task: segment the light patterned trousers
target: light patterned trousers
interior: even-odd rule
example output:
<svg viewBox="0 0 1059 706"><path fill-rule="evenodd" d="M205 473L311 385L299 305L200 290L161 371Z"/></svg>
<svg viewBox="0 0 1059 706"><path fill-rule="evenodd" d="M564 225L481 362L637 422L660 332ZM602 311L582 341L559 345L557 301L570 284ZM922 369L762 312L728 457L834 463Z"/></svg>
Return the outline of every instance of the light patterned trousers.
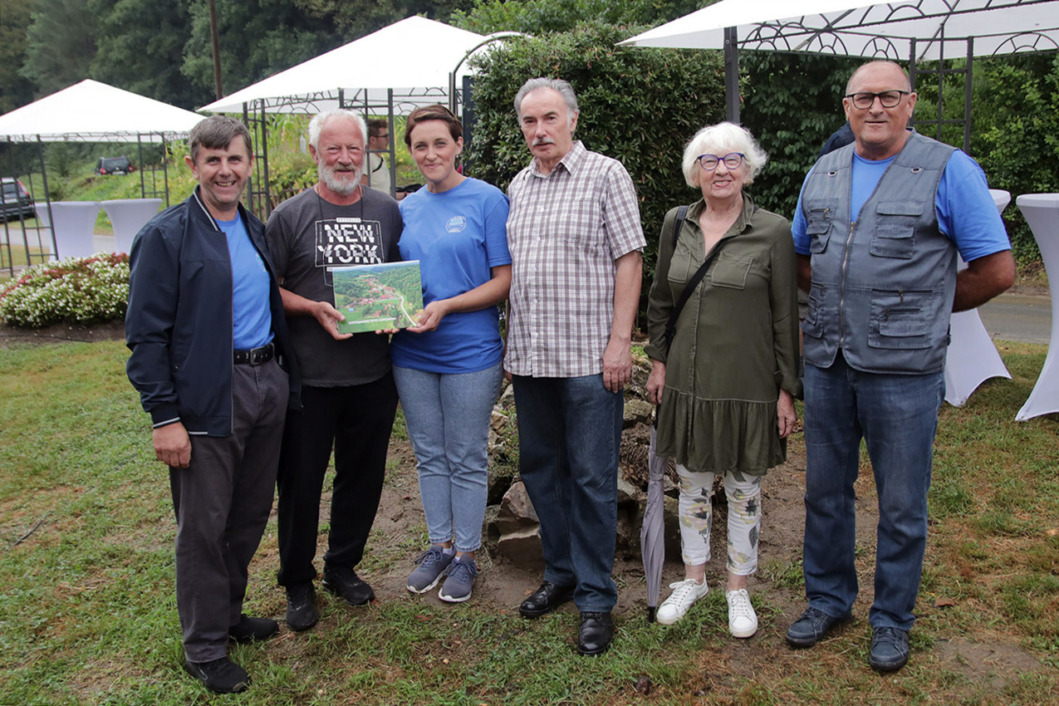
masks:
<svg viewBox="0 0 1059 706"><path fill-rule="evenodd" d="M761 476L732 472L724 474L723 483L728 501L727 570L736 575L748 575L756 571L758 542L760 523ZM705 565L710 559L710 536L712 517L712 502L715 474L711 472L693 472L679 464L675 467L680 480L679 515L683 562L689 565Z"/></svg>

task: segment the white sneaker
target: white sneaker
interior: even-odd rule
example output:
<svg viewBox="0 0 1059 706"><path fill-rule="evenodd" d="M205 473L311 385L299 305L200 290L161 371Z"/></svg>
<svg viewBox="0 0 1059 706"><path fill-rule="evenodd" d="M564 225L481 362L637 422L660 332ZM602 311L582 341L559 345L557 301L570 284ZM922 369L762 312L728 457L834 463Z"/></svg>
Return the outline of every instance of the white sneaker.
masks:
<svg viewBox="0 0 1059 706"><path fill-rule="evenodd" d="M736 638L749 638L755 634L758 626L756 614L752 606L748 593L745 588L725 592L728 605L729 631Z"/></svg>
<svg viewBox="0 0 1059 706"><path fill-rule="evenodd" d="M706 595L708 591L708 587L705 578L701 584L689 578L681 581L670 584L670 588L674 589L673 593L664 601L657 611L656 618L657 622L664 625L672 625L684 617L690 607L700 598Z"/></svg>

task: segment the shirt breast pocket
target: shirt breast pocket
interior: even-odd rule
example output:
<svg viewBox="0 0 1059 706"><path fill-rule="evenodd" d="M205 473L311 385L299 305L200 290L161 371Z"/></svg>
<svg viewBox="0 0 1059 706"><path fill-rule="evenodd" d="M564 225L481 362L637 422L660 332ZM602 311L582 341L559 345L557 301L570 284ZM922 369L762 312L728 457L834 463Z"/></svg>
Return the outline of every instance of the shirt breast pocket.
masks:
<svg viewBox="0 0 1059 706"><path fill-rule="evenodd" d="M913 259L915 240L914 236L916 224L920 214L920 208L914 204L899 202L879 203L876 212L877 224L870 243L870 253L875 256L900 259Z"/></svg>
<svg viewBox="0 0 1059 706"><path fill-rule="evenodd" d="M745 257L729 256L724 253L720 253L710 275L713 286L741 289L745 289L747 276L753 263L753 257Z"/></svg>

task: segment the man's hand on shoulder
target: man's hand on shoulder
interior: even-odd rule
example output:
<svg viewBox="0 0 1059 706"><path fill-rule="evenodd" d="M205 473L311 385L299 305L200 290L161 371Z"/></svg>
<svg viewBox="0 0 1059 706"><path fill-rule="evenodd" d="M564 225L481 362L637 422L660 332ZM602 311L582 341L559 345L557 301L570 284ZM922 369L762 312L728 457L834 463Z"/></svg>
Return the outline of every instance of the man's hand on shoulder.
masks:
<svg viewBox="0 0 1059 706"><path fill-rule="evenodd" d="M630 382L632 362L629 342L620 341L612 337L609 341L603 357L604 368L603 373L603 381L606 389L612 392L619 392Z"/></svg>
<svg viewBox="0 0 1059 706"><path fill-rule="evenodd" d="M191 444L189 436L184 426L180 421L160 427L154 428L152 432L152 439L157 459L168 466L178 468L186 468L190 466Z"/></svg>

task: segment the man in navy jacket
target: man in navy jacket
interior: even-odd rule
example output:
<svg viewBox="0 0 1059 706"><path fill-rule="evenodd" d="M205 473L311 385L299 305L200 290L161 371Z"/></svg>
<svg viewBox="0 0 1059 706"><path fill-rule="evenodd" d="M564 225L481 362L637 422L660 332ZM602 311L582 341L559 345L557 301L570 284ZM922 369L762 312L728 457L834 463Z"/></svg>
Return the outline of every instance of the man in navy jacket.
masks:
<svg viewBox="0 0 1059 706"><path fill-rule="evenodd" d="M252 165L251 139L244 124L216 115L201 122L190 132L187 164L200 184L188 200L157 215L137 234L132 247L129 305L126 317L126 340L131 352L126 371L153 423L152 440L158 460L169 466L172 495L178 528L176 542L177 601L188 671L216 693L245 691L251 680L245 671L227 657L227 642L267 639L279 630L275 620L249 617L241 612L250 563L270 514L286 408L298 403L298 381L290 352L281 300L260 221L245 211L239 202Z"/></svg>

